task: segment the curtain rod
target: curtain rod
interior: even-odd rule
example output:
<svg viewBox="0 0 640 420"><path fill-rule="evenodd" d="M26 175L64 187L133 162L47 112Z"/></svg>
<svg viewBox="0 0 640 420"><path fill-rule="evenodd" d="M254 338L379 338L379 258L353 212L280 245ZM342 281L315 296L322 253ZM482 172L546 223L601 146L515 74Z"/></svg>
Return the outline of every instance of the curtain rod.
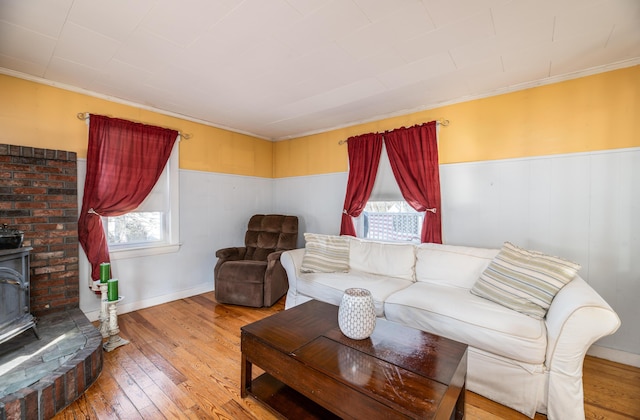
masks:
<svg viewBox="0 0 640 420"><path fill-rule="evenodd" d="M445 127L449 125L450 121L446 119L442 119L440 120L436 120L436 122L437 124ZM342 144L348 143L348 139L346 140L341 140L337 143L340 145L344 145Z"/></svg>
<svg viewBox="0 0 640 420"><path fill-rule="evenodd" d="M77 114L77 118L80 120L87 120L90 118L90 114L86 112L81 112ZM179 136L180 134L181 139L187 140L193 137L192 136L192 135L188 133L183 133L179 131L178 132Z"/></svg>

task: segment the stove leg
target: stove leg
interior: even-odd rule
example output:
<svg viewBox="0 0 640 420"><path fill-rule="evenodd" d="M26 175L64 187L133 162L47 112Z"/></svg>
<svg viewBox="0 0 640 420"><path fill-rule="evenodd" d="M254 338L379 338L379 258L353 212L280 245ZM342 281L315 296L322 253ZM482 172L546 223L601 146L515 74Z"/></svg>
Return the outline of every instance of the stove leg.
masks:
<svg viewBox="0 0 640 420"><path fill-rule="evenodd" d="M35 337L39 340L40 338L37 328L36 324L34 323L35 324L31 327L34 333Z"/></svg>

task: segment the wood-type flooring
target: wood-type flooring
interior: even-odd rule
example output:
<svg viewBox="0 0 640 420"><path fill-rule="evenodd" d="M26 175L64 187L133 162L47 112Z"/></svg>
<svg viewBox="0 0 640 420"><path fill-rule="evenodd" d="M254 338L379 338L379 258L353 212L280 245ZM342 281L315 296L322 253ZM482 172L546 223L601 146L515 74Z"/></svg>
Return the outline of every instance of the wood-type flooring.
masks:
<svg viewBox="0 0 640 420"><path fill-rule="evenodd" d="M203 294L121 315L118 319L122 337L128 339L130 343L104 355L104 368L99 378L81 397L58 414L54 419L272 419L277 418L253 398L241 399L240 394L240 327L284 309L284 298L270 308L255 309L216 303L213 292ZM588 356L584 365L585 409L587 419L640 419L640 369ZM505 419L528 419L524 415L471 392L466 391L466 420ZM546 419L545 415L537 414L535 419Z"/></svg>

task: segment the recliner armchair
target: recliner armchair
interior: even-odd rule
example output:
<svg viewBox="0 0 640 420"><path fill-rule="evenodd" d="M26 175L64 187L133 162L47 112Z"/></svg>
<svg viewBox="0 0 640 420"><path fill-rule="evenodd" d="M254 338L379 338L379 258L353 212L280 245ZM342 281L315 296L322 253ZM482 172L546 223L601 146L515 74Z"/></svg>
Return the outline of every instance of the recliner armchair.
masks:
<svg viewBox="0 0 640 420"><path fill-rule="evenodd" d="M280 262L280 256L284 251L296 248L298 232L298 218L294 216L278 215L262 215L251 216L245 236L245 246L219 249L216 253L218 260L214 270L215 294L217 302L231 304L254 307L271 306L281 298L288 290L288 281L286 273Z"/></svg>

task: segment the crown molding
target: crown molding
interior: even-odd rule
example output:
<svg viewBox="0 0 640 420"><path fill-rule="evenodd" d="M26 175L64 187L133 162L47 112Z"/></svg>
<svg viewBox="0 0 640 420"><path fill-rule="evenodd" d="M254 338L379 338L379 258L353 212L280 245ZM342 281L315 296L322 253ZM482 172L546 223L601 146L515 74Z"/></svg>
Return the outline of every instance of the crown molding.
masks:
<svg viewBox="0 0 640 420"><path fill-rule="evenodd" d="M534 81L518 84L473 95L469 95L452 100L428 104L418 107L396 111L392 113L378 115L373 117L327 128L276 138L271 138L218 124L165 110L107 95L102 94L85 89L0 67L0 73L10 76L105 100L192 122L269 141L278 141L287 140L319 134L368 123L429 110L437 108L514 92L575 79L629 67L640 65L640 57L569 73L545 78ZM77 112L85 112L81 110Z"/></svg>
<svg viewBox="0 0 640 420"><path fill-rule="evenodd" d="M9 76L53 87L89 96L108 101L149 111L167 116L200 124L240 134L246 135L265 140L273 141L272 139L261 135L236 129L222 125L216 124L203 120L177 113L142 104L116 97L99 93L82 88L58 82L0 67L0 73ZM78 112L86 112L83 110L78 110Z"/></svg>
<svg viewBox="0 0 640 420"><path fill-rule="evenodd" d="M562 82L620 69L640 65L640 57L631 59L570 73L545 78L534 81L523 83L489 91L483 93L465 96L448 101L428 104L418 107L375 116L374 117L328 128L306 132L298 135L287 136L275 139L275 141L287 140L314 135L368 123L429 110L442 107L505 94L528 89Z"/></svg>

